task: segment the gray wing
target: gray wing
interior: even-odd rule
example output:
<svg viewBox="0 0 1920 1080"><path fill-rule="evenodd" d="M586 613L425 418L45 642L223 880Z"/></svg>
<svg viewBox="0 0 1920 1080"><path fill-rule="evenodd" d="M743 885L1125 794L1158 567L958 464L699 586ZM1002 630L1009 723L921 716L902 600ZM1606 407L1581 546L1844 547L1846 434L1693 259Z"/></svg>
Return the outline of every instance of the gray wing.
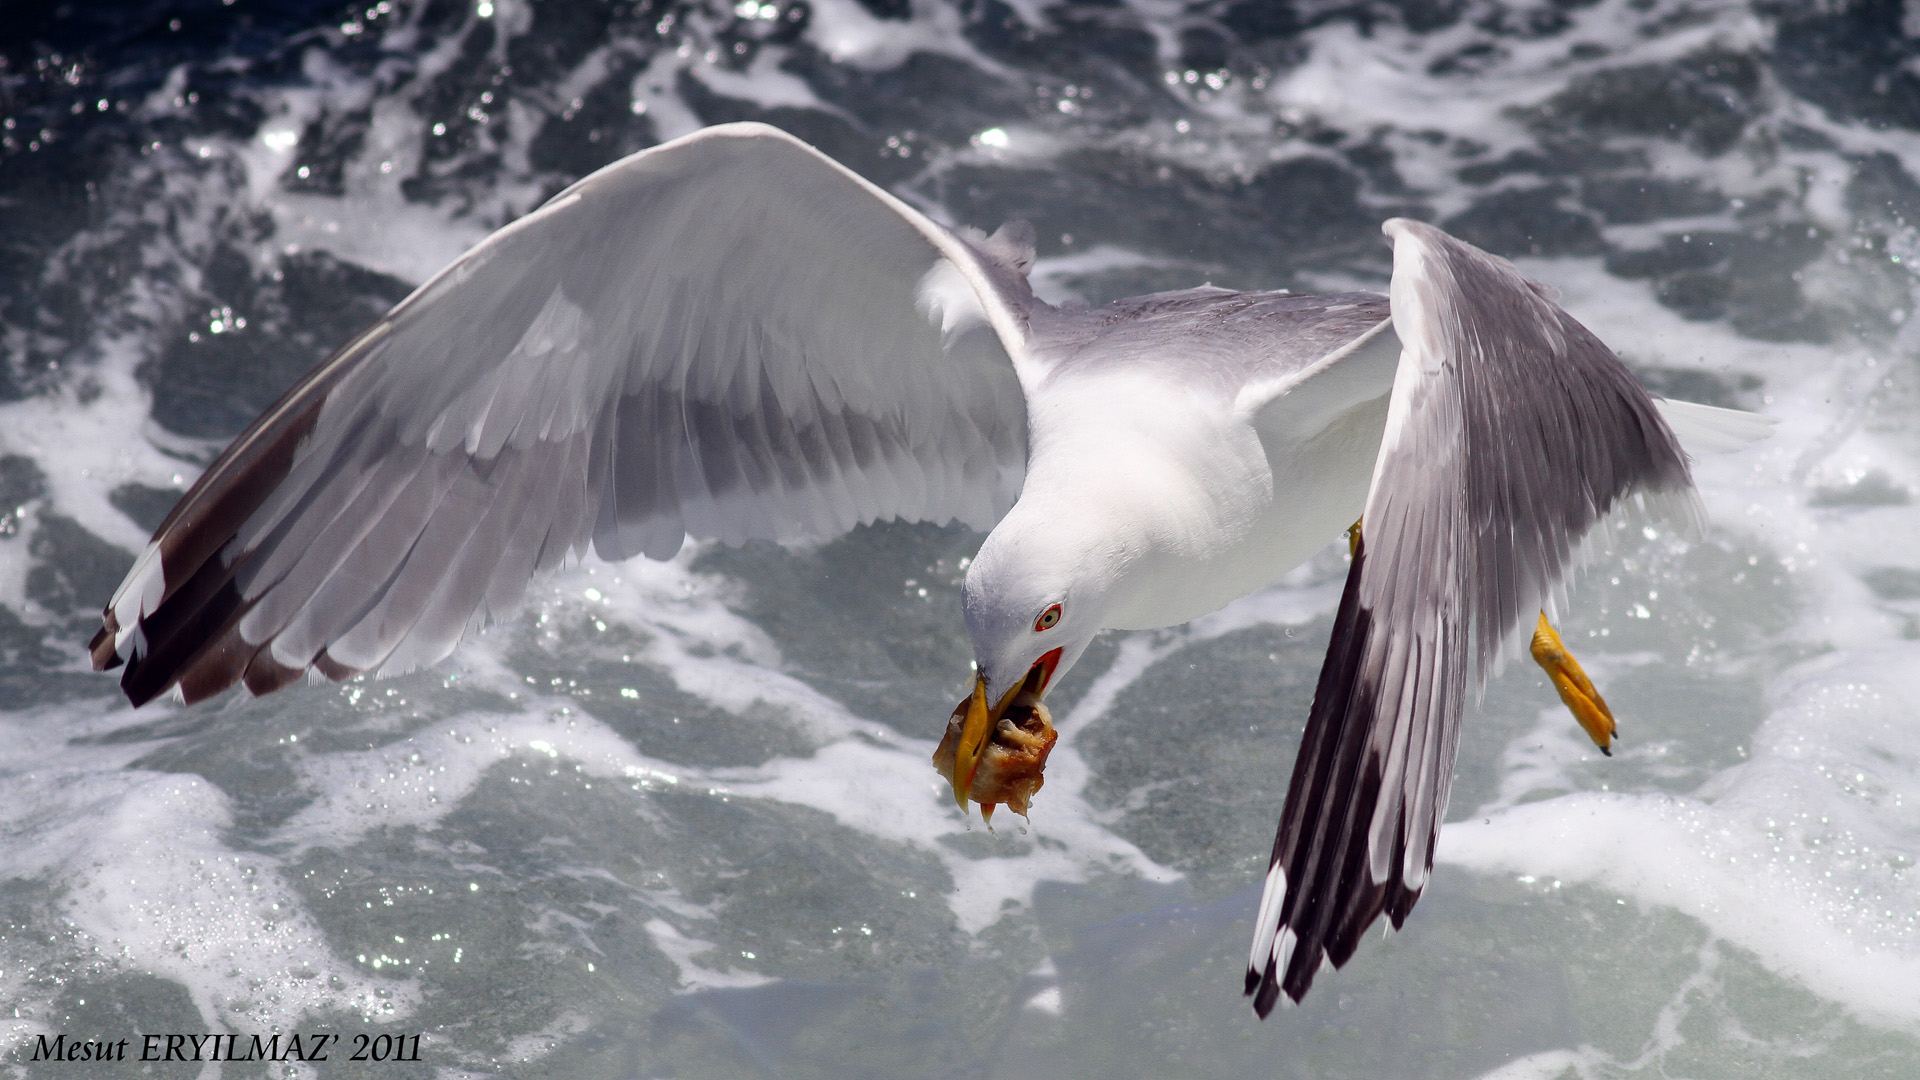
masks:
<svg viewBox="0 0 1920 1080"><path fill-rule="evenodd" d="M1402 349L1382 443L1366 502L1363 537L1352 562L1281 819L1258 917L1245 988L1264 1017L1283 990L1297 1002L1325 960L1341 966L1353 953L1362 934L1383 911L1399 927L1426 883L1448 797L1463 704L1470 685L1480 685L1512 631L1541 607L1588 531L1623 498L1661 496L1690 523L1698 518L1686 458L1653 402L1609 349L1510 266L1421 223L1396 218L1383 228L1396 244L1390 306Z"/></svg>
<svg viewBox="0 0 1920 1080"><path fill-rule="evenodd" d="M1033 351L1043 358L1050 372L1134 364L1175 369L1183 381L1210 383L1261 429L1300 430L1324 423L1359 399L1385 395L1392 381L1391 357L1383 369L1372 357L1355 364L1350 357L1380 337L1389 325L1388 298L1374 293L1296 294L1289 292L1236 292L1207 286L1121 299L1099 307L1036 311Z"/></svg>
<svg viewBox="0 0 1920 1080"><path fill-rule="evenodd" d="M126 664L122 687L137 705L175 685L193 701L240 682L263 694L314 668L332 677L404 670L443 658L465 631L517 604L530 580L591 543L603 557L672 556L686 535L726 540L828 538L864 522L894 518L991 525L1016 497L1025 465L1025 406L1020 382L1030 246L1011 234L961 239L791 136L759 124L712 128L611 164L476 246L293 388L214 462L162 525L109 606L92 654L97 668Z"/></svg>

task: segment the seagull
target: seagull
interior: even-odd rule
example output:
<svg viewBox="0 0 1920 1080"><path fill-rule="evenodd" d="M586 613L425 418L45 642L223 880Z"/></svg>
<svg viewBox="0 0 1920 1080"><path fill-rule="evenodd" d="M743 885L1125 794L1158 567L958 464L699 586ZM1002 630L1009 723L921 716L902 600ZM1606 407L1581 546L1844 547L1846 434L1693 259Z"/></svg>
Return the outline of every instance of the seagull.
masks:
<svg viewBox="0 0 1920 1080"><path fill-rule="evenodd" d="M1297 1002L1323 963L1342 966L1381 913L1398 928L1426 885L1446 804L1465 701L1539 610L1533 650L1603 750L1613 721L1545 617L1597 523L1624 508L1698 524L1699 509L1677 427L1713 448L1754 438L1750 414L1651 399L1612 352L1510 264L1416 220L1385 222L1394 255L1390 294L1239 292L1208 286L1080 307L1048 305L1031 291L1032 227L948 228L780 129L740 122L708 128L613 162L474 246L291 388L221 454L164 520L107 606L90 654L136 707L168 691L191 703L238 685L262 695L302 678L397 674L443 660L464 635L515 610L530 582L591 547L603 559L671 558L687 540L815 542L882 520L960 522L987 533L963 583L963 613L977 668L934 759L960 803L1027 811L1055 735L1042 698L1102 630L1163 627L1188 621L1273 582L1351 528L1350 565L1259 903L1245 989L1263 1018L1283 992Z"/></svg>

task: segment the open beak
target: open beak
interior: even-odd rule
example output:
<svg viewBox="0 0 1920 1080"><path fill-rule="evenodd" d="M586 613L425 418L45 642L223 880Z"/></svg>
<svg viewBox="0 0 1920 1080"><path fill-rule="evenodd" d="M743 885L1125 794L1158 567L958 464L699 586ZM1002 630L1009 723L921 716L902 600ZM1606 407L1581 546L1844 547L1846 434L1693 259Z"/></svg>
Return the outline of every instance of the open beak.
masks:
<svg viewBox="0 0 1920 1080"><path fill-rule="evenodd" d="M1041 702L1063 651L1055 648L1038 659L1023 678L990 705L984 673L977 674L972 693L955 708L942 741L932 760L937 770L950 781L956 803L964 810L970 798L982 805L983 818L989 819L997 803L1005 802L1024 817L1031 796L1040 789L1045 761L1057 739L1049 713Z"/></svg>

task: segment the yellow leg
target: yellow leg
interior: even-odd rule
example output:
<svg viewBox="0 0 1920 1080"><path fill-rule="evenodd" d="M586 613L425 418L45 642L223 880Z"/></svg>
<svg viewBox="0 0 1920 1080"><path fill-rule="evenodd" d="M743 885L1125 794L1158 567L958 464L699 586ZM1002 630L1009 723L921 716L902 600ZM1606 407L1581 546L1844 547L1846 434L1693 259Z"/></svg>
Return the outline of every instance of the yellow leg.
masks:
<svg viewBox="0 0 1920 1080"><path fill-rule="evenodd" d="M1616 732L1616 723L1607 705L1575 659L1566 649L1559 636L1542 611L1531 644L1531 655L1549 677L1563 702L1602 753L1611 756L1610 743Z"/></svg>
<svg viewBox="0 0 1920 1080"><path fill-rule="evenodd" d="M1349 551L1350 557L1356 556L1360 542L1363 517L1357 519L1346 531L1349 544Z"/></svg>

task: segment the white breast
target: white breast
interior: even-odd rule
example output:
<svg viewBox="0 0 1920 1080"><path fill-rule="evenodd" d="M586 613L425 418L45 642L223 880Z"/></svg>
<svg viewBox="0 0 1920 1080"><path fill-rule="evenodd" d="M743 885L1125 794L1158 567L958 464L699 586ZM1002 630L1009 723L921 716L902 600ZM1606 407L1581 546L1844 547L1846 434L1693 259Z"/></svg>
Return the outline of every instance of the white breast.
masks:
<svg viewBox="0 0 1920 1080"><path fill-rule="evenodd" d="M1384 414L1385 398L1364 403L1308 440L1279 447L1263 444L1252 423L1214 392L1174 382L1165 369L1124 368L1064 373L1030 401L1031 454L1025 488L1014 516L1041 515L1064 550L1079 542L1087 558L1110 560L1117 571L1106 598L1103 625L1131 630L1185 622L1269 583L1339 536L1360 512Z"/></svg>

